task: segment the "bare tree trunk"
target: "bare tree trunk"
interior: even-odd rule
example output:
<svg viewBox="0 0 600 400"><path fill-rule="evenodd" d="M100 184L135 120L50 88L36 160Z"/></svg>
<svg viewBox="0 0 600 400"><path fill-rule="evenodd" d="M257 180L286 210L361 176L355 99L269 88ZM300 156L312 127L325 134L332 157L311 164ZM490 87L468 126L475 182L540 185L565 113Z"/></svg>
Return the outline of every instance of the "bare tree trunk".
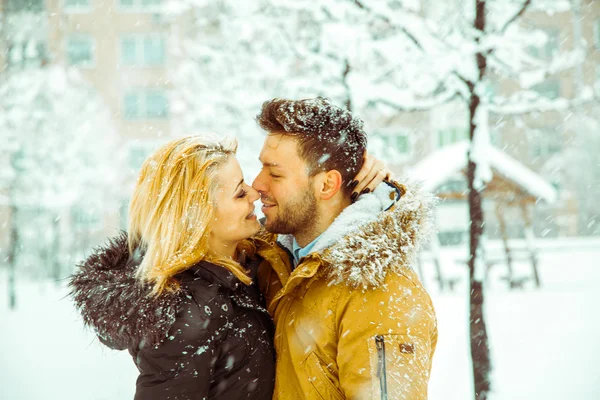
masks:
<svg viewBox="0 0 600 400"><path fill-rule="evenodd" d="M470 281L470 332L471 350L474 384L475 400L486 400L491 387L490 377L491 367L490 353L486 326L484 316L484 296L482 278L483 274L477 273L476 268L483 268L478 259L481 236L483 232L484 220L482 205L482 195L479 187L475 186L475 181L477 165L471 160L471 154L469 154L468 168L467 172L469 192L468 199L471 224L470 229L469 275ZM469 107L470 129L470 140L473 141L476 129L476 115L481 101L475 90L475 84L471 82L469 86L471 94ZM485 19L486 5L485 0L476 0L475 29L484 32L486 23ZM487 61L485 55L477 53L477 63L479 71L479 80L484 79Z"/></svg>
<svg viewBox="0 0 600 400"><path fill-rule="evenodd" d="M346 90L346 100L345 105L348 111L352 111L351 90L349 86L348 81L347 79L350 72L351 72L351 68L348 59L344 59L344 69L342 79L343 84Z"/></svg>

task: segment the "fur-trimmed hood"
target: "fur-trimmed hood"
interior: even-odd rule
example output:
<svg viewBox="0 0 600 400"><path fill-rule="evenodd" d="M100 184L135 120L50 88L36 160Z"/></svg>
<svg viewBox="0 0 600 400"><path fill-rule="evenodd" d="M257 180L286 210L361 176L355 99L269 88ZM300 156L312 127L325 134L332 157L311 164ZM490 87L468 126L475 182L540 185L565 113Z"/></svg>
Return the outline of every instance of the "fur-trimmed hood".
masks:
<svg viewBox="0 0 600 400"><path fill-rule="evenodd" d="M69 284L71 296L86 325L92 327L102 342L112 348L120 350L146 343L157 344L163 339L174 322L177 310L182 300L182 293L164 293L157 297L151 296L151 289L149 285L144 285L135 277L136 269L142 259L138 254L130 255L126 232L122 233L116 237L109 240L107 244L98 248L85 260L79 264L75 273L71 276Z"/></svg>
<svg viewBox="0 0 600 400"><path fill-rule="evenodd" d="M402 269L412 266L420 248L428 240L431 233L433 212L436 201L433 195L425 192L416 184L394 184L392 189L387 185L380 185L373 193L361 196L358 201L344 210L321 236L312 249L313 253L319 253L326 266L326 273L329 281L333 284L345 284L352 287L364 289L381 285L389 272L398 272ZM278 242L290 251L293 238L288 235L279 235Z"/></svg>

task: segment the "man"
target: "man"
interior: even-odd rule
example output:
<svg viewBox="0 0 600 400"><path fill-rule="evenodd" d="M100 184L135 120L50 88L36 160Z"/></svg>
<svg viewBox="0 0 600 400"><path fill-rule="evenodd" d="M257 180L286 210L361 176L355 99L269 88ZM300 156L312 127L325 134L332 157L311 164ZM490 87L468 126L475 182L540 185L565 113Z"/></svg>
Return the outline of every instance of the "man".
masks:
<svg viewBox="0 0 600 400"><path fill-rule="evenodd" d="M367 140L362 121L323 98L296 101L277 99L266 102L257 118L258 124L268 132L260 156L263 168L252 185L261 195L266 230L259 239L278 246L259 246L259 253L265 260L259 270L259 282L276 325L275 342L277 357L275 399L425 399L437 334L435 313L429 296L410 266L427 231L433 201L415 189L396 184L360 190L367 195L357 198L356 181L351 181L360 169Z"/></svg>

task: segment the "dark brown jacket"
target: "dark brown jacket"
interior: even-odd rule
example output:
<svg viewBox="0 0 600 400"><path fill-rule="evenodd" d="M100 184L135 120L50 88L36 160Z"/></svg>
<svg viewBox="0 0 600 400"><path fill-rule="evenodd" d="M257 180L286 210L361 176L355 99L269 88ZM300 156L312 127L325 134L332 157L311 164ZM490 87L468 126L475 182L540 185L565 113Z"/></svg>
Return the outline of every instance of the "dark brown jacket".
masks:
<svg viewBox="0 0 600 400"><path fill-rule="evenodd" d="M162 295L156 298L149 297L150 287L141 285L135 278L135 270L141 258L129 255L126 237L124 233L110 242L108 246L99 249L80 265L70 282L72 296L87 325L93 328L102 342L111 348L121 350L128 349L139 370L135 400L271 399L274 385L274 352L272 344L272 323L256 285L246 286L227 270L214 264L203 262L178 275L182 286L177 293ZM254 271L258 262L246 266Z"/></svg>

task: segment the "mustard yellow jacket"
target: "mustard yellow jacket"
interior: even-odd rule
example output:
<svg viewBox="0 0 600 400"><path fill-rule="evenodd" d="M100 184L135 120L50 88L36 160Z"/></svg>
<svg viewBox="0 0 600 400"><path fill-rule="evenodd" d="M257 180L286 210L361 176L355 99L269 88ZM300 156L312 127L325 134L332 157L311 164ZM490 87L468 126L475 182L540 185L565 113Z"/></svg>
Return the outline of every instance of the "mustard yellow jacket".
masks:
<svg viewBox="0 0 600 400"><path fill-rule="evenodd" d="M285 238L263 232L257 240L259 253L265 260L259 268L259 282L276 325L275 344L277 355L274 400L295 399L426 399L431 363L437 340L436 318L431 299L411 267L420 245L428 235L428 226L432 211L432 199L415 188L397 185L403 194L389 210L377 213L375 217L362 217L361 200L345 209L324 235L332 245L303 257L293 272L291 254L284 244Z"/></svg>

